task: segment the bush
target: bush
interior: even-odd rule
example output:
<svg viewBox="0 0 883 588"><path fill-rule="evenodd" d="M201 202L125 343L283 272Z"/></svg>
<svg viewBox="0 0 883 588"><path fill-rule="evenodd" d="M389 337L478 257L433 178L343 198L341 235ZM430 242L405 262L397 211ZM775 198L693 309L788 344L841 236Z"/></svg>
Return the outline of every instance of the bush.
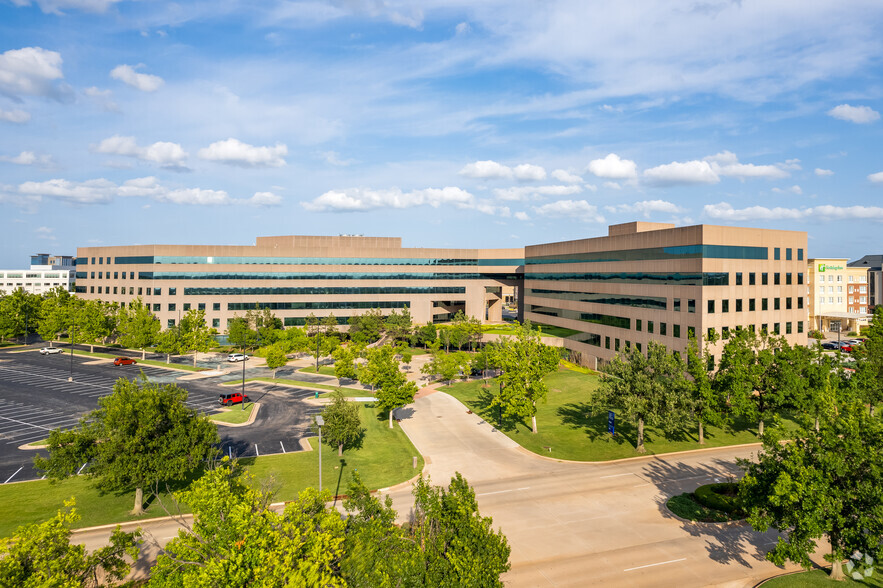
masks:
<svg viewBox="0 0 883 588"><path fill-rule="evenodd" d="M738 484L734 483L717 483L698 487L694 492L694 496L699 503L709 508L719 510L732 515L741 513L741 504L737 496L738 488Z"/></svg>
<svg viewBox="0 0 883 588"><path fill-rule="evenodd" d="M816 330L811 330L809 333L809 337L815 339L820 340L825 339L823 335L820 331Z"/></svg>
<svg viewBox="0 0 883 588"><path fill-rule="evenodd" d="M857 333L855 331L851 331L847 333L847 336L853 337L857 336Z"/></svg>

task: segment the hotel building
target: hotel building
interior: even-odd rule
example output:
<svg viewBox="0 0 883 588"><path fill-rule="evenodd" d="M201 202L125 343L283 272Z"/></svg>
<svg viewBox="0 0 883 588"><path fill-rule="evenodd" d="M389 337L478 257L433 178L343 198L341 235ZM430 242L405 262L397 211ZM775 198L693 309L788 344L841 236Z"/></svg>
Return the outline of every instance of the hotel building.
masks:
<svg viewBox="0 0 883 588"><path fill-rule="evenodd" d="M322 318L333 314L342 325L352 316L370 309L381 309L386 315L392 310L408 307L415 324L447 322L459 310L484 321L497 322L502 319L504 288L520 285L524 249L456 249L402 248L401 239L352 236L278 236L258 237L254 246L197 245L193 246L151 245L78 248L76 291L80 297L128 304L139 296L152 310L164 327L174 326L189 309L205 310L208 324L224 333L229 320L254 308L270 308L285 326L302 325L309 314Z"/></svg>
<svg viewBox="0 0 883 588"><path fill-rule="evenodd" d="M868 279L868 270L864 267L851 267L845 258L816 258L808 260L807 291L810 327L824 333L833 332L860 332L861 327L869 325L871 316L868 312L870 297Z"/></svg>
<svg viewBox="0 0 883 588"><path fill-rule="evenodd" d="M633 222L609 227L608 236L525 247L524 286L524 316L531 321L561 327L565 347L581 353L583 362L591 366L613 358L617 351L633 346L643 351L651 339L683 354L693 333L702 344L712 328L724 338L710 351L719 359L722 346L735 329L750 329L783 335L791 344L806 344L808 315L805 303L805 286L807 233L799 232L702 225L682 227L659 223Z"/></svg>
<svg viewBox="0 0 883 588"><path fill-rule="evenodd" d="M70 292L74 292L75 266L75 259L71 256L56 256L42 253L31 256L30 269L0 270L0 293L10 294L17 289L22 289L28 293L40 295L50 291L60 286Z"/></svg>

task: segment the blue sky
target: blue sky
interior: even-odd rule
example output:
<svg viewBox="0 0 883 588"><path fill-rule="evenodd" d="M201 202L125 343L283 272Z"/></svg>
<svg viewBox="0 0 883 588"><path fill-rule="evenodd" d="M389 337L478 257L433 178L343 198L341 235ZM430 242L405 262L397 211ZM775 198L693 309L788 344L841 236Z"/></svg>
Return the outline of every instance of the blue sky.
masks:
<svg viewBox="0 0 883 588"><path fill-rule="evenodd" d="M807 230L810 256L855 258L882 250L877 237L883 225L882 120L883 3L878 0L815 1L529 0L340 0L318 1L0 0L0 267L23 267L33 252L75 253L76 246L160 243L251 244L258 235L351 233L402 237L406 246L510 247L606 234L607 224L641 220Z"/></svg>

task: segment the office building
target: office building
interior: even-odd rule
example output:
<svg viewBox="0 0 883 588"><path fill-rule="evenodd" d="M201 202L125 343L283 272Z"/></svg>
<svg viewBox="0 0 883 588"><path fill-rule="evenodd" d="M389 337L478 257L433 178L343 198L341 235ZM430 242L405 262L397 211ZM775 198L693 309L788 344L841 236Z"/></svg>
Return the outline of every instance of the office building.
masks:
<svg viewBox="0 0 883 588"><path fill-rule="evenodd" d="M42 253L31 256L29 269L0 270L0 292L8 294L17 289L22 289L27 292L40 295L60 286L69 292L74 292L75 268L75 259L71 256L55 256L48 254Z"/></svg>
<svg viewBox="0 0 883 588"><path fill-rule="evenodd" d="M703 345L712 328L724 339L710 350L716 357L732 331L745 328L782 335L792 344L806 344L807 314L804 278L808 266L804 255L808 234L799 232L704 225L677 227L671 224L634 222L609 227L608 236L530 246L525 249L524 290L524 316L532 321L556 326L564 338L564 346L581 353L583 363L591 366L614 357L617 351L634 346L643 352L651 339L683 353L693 333Z"/></svg>
<svg viewBox="0 0 883 588"><path fill-rule="evenodd" d="M847 264L847 258L814 258L808 260L807 277L807 293L810 328L826 333L837 333L860 332L861 327L869 325L870 316L868 313L869 297L868 271L863 267L853 267Z"/></svg>
<svg viewBox="0 0 883 588"><path fill-rule="evenodd" d="M258 237L254 246L198 245L151 245L77 248L77 292L80 297L127 304L140 296L160 319L163 327L174 326L189 309L205 310L209 325L224 333L229 320L254 308L270 308L285 326L302 325L310 314L320 317L335 316L342 325L352 316L370 309L381 309L384 313L408 307L415 324L448 322L459 309L484 321L501 321L504 290L520 284L523 249L442 249L402 247L400 238L381 238L354 236L278 236Z"/></svg>

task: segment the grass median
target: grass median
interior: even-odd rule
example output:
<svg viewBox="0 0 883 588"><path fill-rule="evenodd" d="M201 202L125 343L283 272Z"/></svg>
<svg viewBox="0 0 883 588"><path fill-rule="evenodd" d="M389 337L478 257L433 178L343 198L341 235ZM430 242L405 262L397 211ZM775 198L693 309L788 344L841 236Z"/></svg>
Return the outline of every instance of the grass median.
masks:
<svg viewBox="0 0 883 588"><path fill-rule="evenodd" d="M215 422L219 422L231 424L241 424L248 421L255 407L254 403L250 402L243 405L234 406L222 412L209 415L210 419Z"/></svg>
<svg viewBox="0 0 883 588"><path fill-rule="evenodd" d="M168 514L156 500L152 501L142 517L128 515L135 492L102 495L87 478L79 476L53 484L46 480L0 485L0 537L10 536L19 525L44 521L54 515L67 498L75 497L78 510L82 517L76 526L84 527L160 517ZM371 405L360 405L360 414L365 432L361 447L347 450L338 458L336 448L322 446L322 471L323 487L335 494L345 494L352 472L357 470L368 487L373 489L387 487L410 479L422 470L423 460L399 426L389 430L385 416ZM309 438L313 451L240 459L239 463L254 475L257 483L271 488L275 494L275 501L293 500L304 488L318 486L318 467L317 438ZM412 460L415 455L418 459L417 468L412 467ZM172 504L168 496L163 496L163 503Z"/></svg>
<svg viewBox="0 0 883 588"><path fill-rule="evenodd" d="M320 365L317 373L315 366L310 366L298 369L297 372L326 375L336 377L335 370L333 366L324 365Z"/></svg>
<svg viewBox="0 0 883 588"><path fill-rule="evenodd" d="M137 364L148 365L170 369L197 372L207 371L206 368L196 367L189 365L174 363L168 363L164 361L144 359L134 358ZM111 354L100 352L89 352L75 349L73 353L78 356L94 357L98 358L113 359L120 356L117 354ZM68 350L64 353L70 353Z"/></svg>
<svg viewBox="0 0 883 588"><path fill-rule="evenodd" d="M331 392L340 391L344 397L365 397L374 396L371 391L358 388L342 387L320 384L293 379L281 378L246 378L246 383L255 381L296 387L307 389L312 389L323 392L318 397L329 397ZM241 380L236 380L222 383L223 386L234 386L241 385Z"/></svg>
<svg viewBox="0 0 883 588"><path fill-rule="evenodd" d="M811 588L834 587L870 587L883 588L883 573L877 567L871 576L859 581L850 578L844 565L844 572L847 576L844 581L831 580L828 576L830 570L815 570L779 576L762 583L763 588Z"/></svg>
<svg viewBox="0 0 883 588"><path fill-rule="evenodd" d="M537 406L538 434L532 434L528 420L503 419L501 430L523 447L539 455L572 461L602 461L639 456L635 449L637 432L635 423L616 418L616 435L607 434L607 412L592 413L588 401L598 386L599 376L561 368L545 378L549 391L546 401ZM755 423L750 423L744 419L736 419L731 428L706 427L704 445L698 445L698 431L691 425L666 438L661 430L649 426L645 427L645 444L648 455L759 442ZM490 423L497 425L499 420L498 410L490 406L490 400L499 393L499 383L493 379L486 382L490 386L485 389L481 380L454 384L440 389L455 397ZM786 413L781 418L786 429L794 429L798 425Z"/></svg>

